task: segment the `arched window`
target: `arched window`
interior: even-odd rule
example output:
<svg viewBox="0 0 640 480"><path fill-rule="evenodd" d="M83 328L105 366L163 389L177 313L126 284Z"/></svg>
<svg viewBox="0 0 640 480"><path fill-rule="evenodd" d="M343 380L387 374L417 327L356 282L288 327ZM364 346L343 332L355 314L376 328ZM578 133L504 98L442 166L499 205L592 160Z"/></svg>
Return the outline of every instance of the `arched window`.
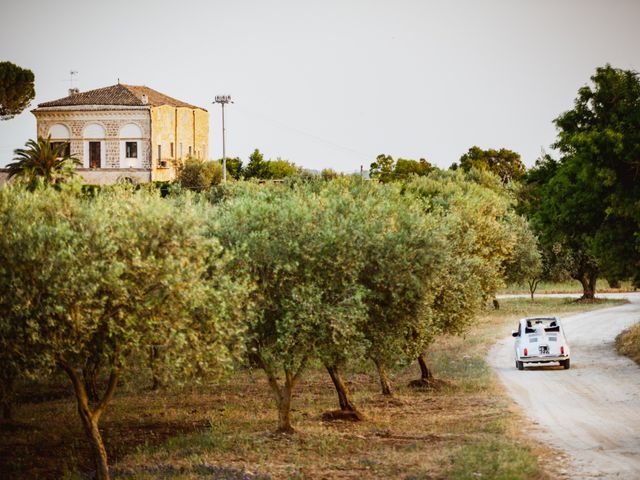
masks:
<svg viewBox="0 0 640 480"><path fill-rule="evenodd" d="M65 145L64 151L62 153L63 156L68 157L71 155L70 142L70 133L69 129L66 125L62 124L53 124L49 129L48 135L51 139L51 142L53 146Z"/></svg>
<svg viewBox="0 0 640 480"><path fill-rule="evenodd" d="M106 136L104 127L98 124L93 123L86 126L83 131L84 145L84 159L83 163L85 168L91 168L93 169L106 167L106 147L105 138Z"/></svg>
<svg viewBox="0 0 640 480"><path fill-rule="evenodd" d="M141 141L143 136L142 129L136 124L130 123L122 126L119 133L120 143L120 147L119 164L120 168L141 168L142 162L142 143Z"/></svg>
<svg viewBox="0 0 640 480"><path fill-rule="evenodd" d="M120 133L119 135L121 139L139 139L143 136L141 128L136 124L130 123L125 125L120 129Z"/></svg>
<svg viewBox="0 0 640 480"><path fill-rule="evenodd" d="M68 140L70 137L70 133L69 129L66 125L62 124L55 124L50 127L48 134L52 140Z"/></svg>
<svg viewBox="0 0 640 480"><path fill-rule="evenodd" d="M85 127L83 134L84 139L101 139L105 138L105 128L98 124L90 124Z"/></svg>

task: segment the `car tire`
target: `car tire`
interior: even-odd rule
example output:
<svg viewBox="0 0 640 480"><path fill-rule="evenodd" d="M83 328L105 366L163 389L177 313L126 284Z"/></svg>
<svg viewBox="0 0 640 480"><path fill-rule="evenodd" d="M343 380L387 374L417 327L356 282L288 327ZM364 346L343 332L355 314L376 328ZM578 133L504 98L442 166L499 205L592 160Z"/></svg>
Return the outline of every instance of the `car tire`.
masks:
<svg viewBox="0 0 640 480"><path fill-rule="evenodd" d="M566 359L566 360L560 362L564 369L570 369L570 359Z"/></svg>
<svg viewBox="0 0 640 480"><path fill-rule="evenodd" d="M516 365L517 369L521 371L524 370L524 363L521 361L516 361Z"/></svg>

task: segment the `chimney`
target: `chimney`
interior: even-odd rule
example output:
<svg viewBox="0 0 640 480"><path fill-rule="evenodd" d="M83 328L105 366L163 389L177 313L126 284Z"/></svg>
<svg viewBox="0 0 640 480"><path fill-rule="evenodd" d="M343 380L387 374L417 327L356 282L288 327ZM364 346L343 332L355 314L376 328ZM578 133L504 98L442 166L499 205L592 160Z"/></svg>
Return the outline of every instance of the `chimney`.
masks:
<svg viewBox="0 0 640 480"><path fill-rule="evenodd" d="M80 93L79 88L70 88L68 91L70 96Z"/></svg>
<svg viewBox="0 0 640 480"><path fill-rule="evenodd" d="M146 94L142 94L141 96L141 100L144 105L147 105L148 103L148 96Z"/></svg>

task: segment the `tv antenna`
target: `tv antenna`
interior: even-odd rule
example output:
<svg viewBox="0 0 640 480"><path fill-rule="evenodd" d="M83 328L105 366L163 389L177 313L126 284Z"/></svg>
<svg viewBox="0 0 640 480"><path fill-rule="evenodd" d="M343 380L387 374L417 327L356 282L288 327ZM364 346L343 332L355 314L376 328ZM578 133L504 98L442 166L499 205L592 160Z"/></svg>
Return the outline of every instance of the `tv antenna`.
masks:
<svg viewBox="0 0 640 480"><path fill-rule="evenodd" d="M74 78L77 77L78 73L78 71L72 70L70 70L70 77L69 82L70 80L70 87L68 88L73 89L74 87Z"/></svg>

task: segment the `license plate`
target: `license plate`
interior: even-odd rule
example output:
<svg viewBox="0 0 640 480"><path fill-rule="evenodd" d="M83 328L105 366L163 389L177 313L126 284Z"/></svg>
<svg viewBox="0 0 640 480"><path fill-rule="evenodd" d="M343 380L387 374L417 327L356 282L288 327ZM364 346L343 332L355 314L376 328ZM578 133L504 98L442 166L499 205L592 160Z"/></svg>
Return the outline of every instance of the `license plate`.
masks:
<svg viewBox="0 0 640 480"><path fill-rule="evenodd" d="M549 354L549 348L550 347L541 345L540 347L539 345L539 353L542 354Z"/></svg>

